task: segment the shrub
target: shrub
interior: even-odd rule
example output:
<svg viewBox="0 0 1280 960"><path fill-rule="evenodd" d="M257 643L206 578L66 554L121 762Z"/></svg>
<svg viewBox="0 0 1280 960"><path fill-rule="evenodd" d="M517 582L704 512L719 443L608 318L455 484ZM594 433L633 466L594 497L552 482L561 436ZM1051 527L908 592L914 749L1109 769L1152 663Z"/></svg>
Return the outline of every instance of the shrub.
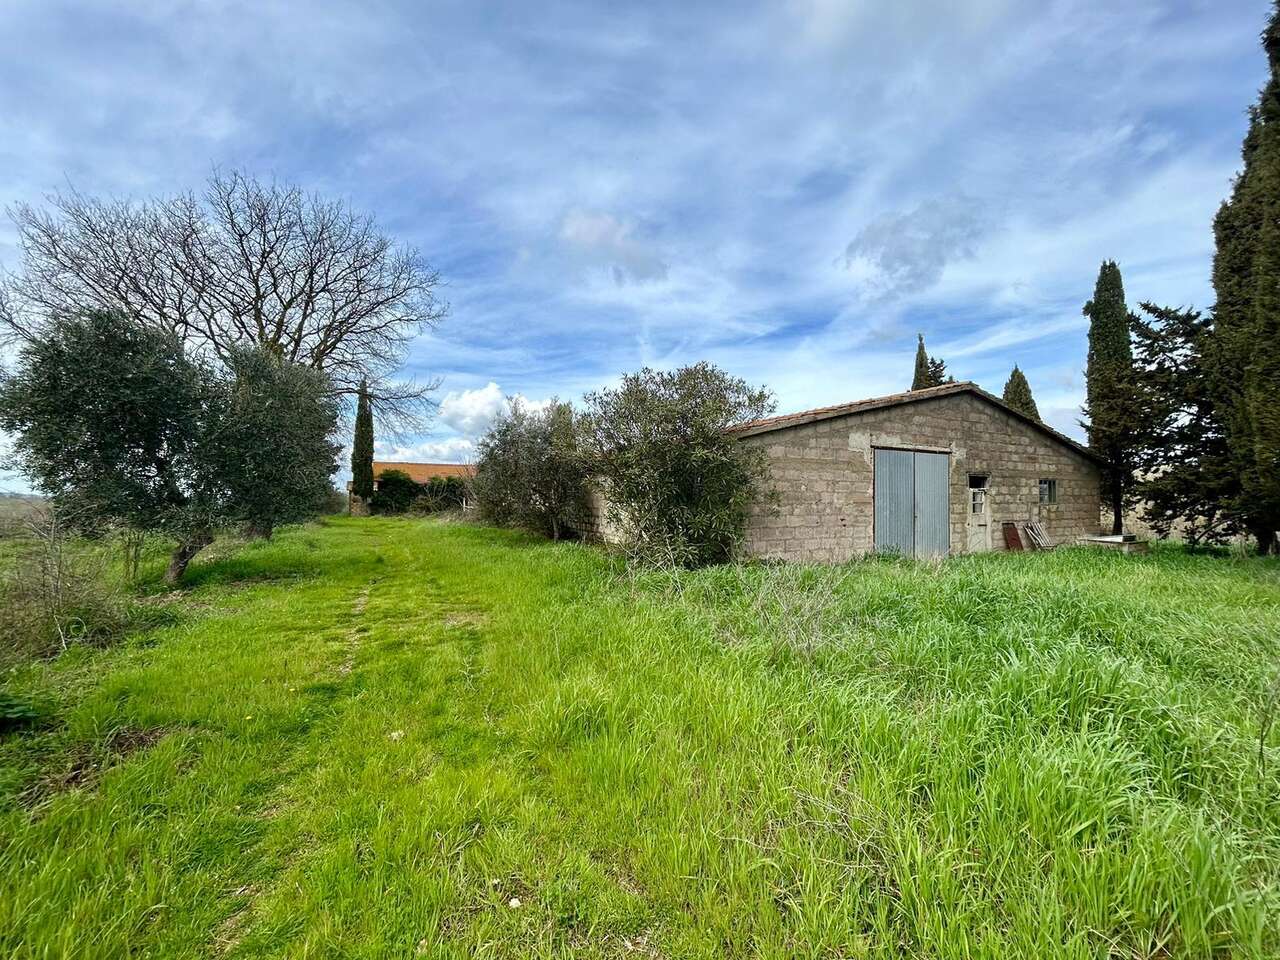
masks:
<svg viewBox="0 0 1280 960"><path fill-rule="evenodd" d="M346 492L336 487L330 486L323 503L321 513L325 515L339 515L348 513L349 498Z"/></svg>
<svg viewBox="0 0 1280 960"><path fill-rule="evenodd" d="M570 523L585 510L589 459L582 443L580 419L569 404L553 399L543 410L529 411L514 399L479 443L476 473L472 486L481 518L495 523L525 527L558 539L572 532Z"/></svg>
<svg viewBox="0 0 1280 960"><path fill-rule="evenodd" d="M410 506L414 513L428 514L462 507L467 493L467 481L462 477L454 476L432 478L420 486L420 493Z"/></svg>
<svg viewBox="0 0 1280 960"><path fill-rule="evenodd" d="M370 512L377 514L397 514L404 513L421 492L421 486L406 473L398 470L387 470L378 475L377 487L370 502Z"/></svg>
<svg viewBox="0 0 1280 960"><path fill-rule="evenodd" d="M68 534L68 526L55 510L46 510L28 523L28 535L19 541L16 553L0 575L0 636L5 638L0 651L0 665L55 654L75 644L103 644L123 634L132 623L136 609L107 576L105 544L76 543Z"/></svg>
<svg viewBox="0 0 1280 960"><path fill-rule="evenodd" d="M684 566L699 566L728 560L741 539L749 507L754 499L769 495L764 486L766 462L763 448L741 444L725 431L732 424L767 416L775 407L771 394L704 362L672 372L645 369L624 377L620 386L588 395L586 420L596 471L607 493L609 519L623 531L633 552L646 561Z"/></svg>

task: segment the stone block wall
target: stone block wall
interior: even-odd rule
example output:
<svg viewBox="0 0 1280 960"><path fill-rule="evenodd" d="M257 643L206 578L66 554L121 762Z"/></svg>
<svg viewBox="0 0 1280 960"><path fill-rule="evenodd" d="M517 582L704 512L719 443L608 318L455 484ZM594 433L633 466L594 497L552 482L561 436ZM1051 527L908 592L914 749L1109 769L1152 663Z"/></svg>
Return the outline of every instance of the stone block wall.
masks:
<svg viewBox="0 0 1280 960"><path fill-rule="evenodd" d="M1001 521L1025 522L1038 519L1054 543L1068 543L1099 532L1100 474L1093 461L972 393L958 393L789 427L744 438L742 442L762 445L768 451L770 478L780 497L776 506L757 505L748 524L744 551L756 556L809 561L841 561L873 551L873 448L882 446L950 453L950 553L957 554L968 550L969 474L988 475L989 547L1002 550ZM1039 479L1057 479L1057 504L1039 503Z"/></svg>
<svg viewBox="0 0 1280 960"><path fill-rule="evenodd" d="M617 543L622 541L621 534L610 521L607 514L608 503L601 489L594 486L588 491L588 502L585 511L568 518L566 525L581 539L592 542Z"/></svg>

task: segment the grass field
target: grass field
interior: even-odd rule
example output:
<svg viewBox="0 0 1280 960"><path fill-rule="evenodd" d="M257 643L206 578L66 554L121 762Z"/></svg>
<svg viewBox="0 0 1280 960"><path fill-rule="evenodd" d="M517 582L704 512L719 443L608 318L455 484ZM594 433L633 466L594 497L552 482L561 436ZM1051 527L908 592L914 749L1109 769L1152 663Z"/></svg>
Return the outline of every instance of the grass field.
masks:
<svg viewBox="0 0 1280 960"><path fill-rule="evenodd" d="M107 651L79 650L10 675L6 688L44 703L50 723L0 740L0 955L7 957L724 957L1276 957L1280 946L1280 735L1259 767L1260 708L1280 660L1280 564L1162 550L1147 558L1088 552L961 558L939 567L878 560L840 568L730 567L685 574L628 575L600 551L474 527L417 521L337 519L196 562L189 592L150 601L173 606L173 623Z"/></svg>

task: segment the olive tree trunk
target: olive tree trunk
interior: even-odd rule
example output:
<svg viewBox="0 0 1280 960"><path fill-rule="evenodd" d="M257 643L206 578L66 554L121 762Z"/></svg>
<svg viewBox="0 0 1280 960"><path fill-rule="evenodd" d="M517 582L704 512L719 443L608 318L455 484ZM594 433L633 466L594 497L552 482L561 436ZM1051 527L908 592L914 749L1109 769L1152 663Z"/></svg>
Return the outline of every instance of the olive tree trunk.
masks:
<svg viewBox="0 0 1280 960"><path fill-rule="evenodd" d="M181 540L172 554L164 578L164 582L171 586L175 585L180 582L192 558L201 550L213 542L213 533L208 530L200 530L188 535Z"/></svg>

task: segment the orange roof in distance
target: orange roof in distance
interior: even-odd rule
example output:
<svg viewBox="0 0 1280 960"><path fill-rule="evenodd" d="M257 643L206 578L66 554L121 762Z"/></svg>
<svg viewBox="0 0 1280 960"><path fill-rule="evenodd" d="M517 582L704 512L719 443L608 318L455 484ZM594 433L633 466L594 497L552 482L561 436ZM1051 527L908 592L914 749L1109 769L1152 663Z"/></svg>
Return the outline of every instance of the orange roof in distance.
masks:
<svg viewBox="0 0 1280 960"><path fill-rule="evenodd" d="M417 483L424 483L431 479L439 477L470 477L473 471L471 465L461 464L380 461L374 460L373 465L373 472L375 479L385 471L395 470L403 472Z"/></svg>

